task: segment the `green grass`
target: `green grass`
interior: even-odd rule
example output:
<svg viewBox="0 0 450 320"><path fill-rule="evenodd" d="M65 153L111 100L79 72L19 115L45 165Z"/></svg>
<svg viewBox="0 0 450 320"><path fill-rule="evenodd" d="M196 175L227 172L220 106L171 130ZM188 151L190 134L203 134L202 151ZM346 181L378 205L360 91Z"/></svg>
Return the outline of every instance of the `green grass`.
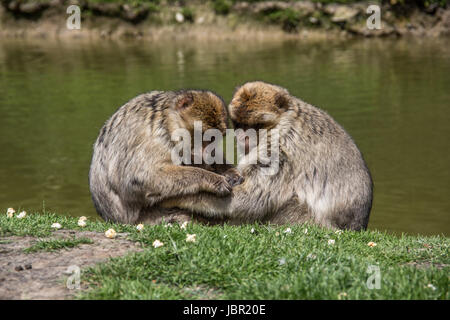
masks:
<svg viewBox="0 0 450 320"><path fill-rule="evenodd" d="M50 236L54 230L51 226L52 224L57 222L61 224L64 229L77 230L81 231L85 230L103 232L110 228L114 228L118 232L131 232L135 230L134 227L127 225L122 225L97 221L91 221L95 219L89 219L87 227L82 228L77 225L78 219L73 217L64 216L51 213L28 213L26 218L22 219L12 218L7 218L5 212L0 213L0 236L16 235L17 236L26 236L43 237Z"/></svg>
<svg viewBox="0 0 450 320"><path fill-rule="evenodd" d="M57 251L57 250L73 248L81 244L91 244L94 242L90 239L86 238L77 238L75 237L70 239L62 239L38 240L35 244L23 250L26 253L32 253L40 251Z"/></svg>
<svg viewBox="0 0 450 320"><path fill-rule="evenodd" d="M443 236L424 237L420 236L397 236L377 231L353 232L349 230L337 235L334 231L313 226L291 226L292 233L284 233L285 226L252 225L207 227L195 224L188 225L187 230L183 230L177 225L166 227L162 225L148 226L140 233L132 226L89 221L87 227L82 229L103 232L112 227L118 232L128 232L131 240L142 243L144 250L121 257L85 270L81 279L92 288L78 297L84 299L306 299L415 299L449 299L449 276L450 266L449 249L450 239ZM24 219L8 218L3 213L0 218L0 234L39 235L51 235L51 223L59 222L67 229L81 229L77 225L77 219L45 213L29 215ZM367 271L370 265L380 268L380 289L367 289L366 282L370 275ZM194 244L185 241L187 233L198 235ZM164 243L163 247L153 248L152 242L157 239ZM378 245L370 248L367 244L372 241ZM329 239L335 239L335 245L328 245Z"/></svg>

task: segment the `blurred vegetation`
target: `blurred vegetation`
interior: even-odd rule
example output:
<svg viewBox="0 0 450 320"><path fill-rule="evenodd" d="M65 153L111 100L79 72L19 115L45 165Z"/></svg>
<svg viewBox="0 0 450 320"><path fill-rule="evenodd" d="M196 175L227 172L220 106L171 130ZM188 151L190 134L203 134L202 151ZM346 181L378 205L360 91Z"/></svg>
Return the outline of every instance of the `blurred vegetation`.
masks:
<svg viewBox="0 0 450 320"><path fill-rule="evenodd" d="M401 4L402 5L417 5L426 7L434 3L444 6L447 4L447 0L382 0L381 2L393 5ZM215 4L217 3L223 6L223 4L229 3L233 4L242 2L252 3L274 1L272 0L212 0ZM363 2L367 2L367 0L307 0L311 2L324 3L350 3ZM304 2L304 0L275 0L281 2ZM110 0L113 1L115 0Z"/></svg>
<svg viewBox="0 0 450 320"><path fill-rule="evenodd" d="M93 3L117 3L133 5L149 4L158 5L164 5L164 4L185 6L191 3L205 3L212 2L213 6L217 13L227 13L234 4L239 3L248 3L273 2L275 1L280 2L306 2L306 1L326 4L331 3L339 3L343 4L348 3L367 2L367 0L199 0L195 1L177 0L86 0L86 2ZM435 4L442 6L446 6L448 0L383 0L375 2L382 2L383 4L396 5L402 5L426 7ZM38 2L43 3L51 2L51 0L15 0L15 2L22 3ZM5 3L13 2L10 0L0 0L0 2Z"/></svg>
<svg viewBox="0 0 450 320"><path fill-rule="evenodd" d="M281 24L284 31L291 32L296 31L298 26L299 26L300 20L300 13L292 9L288 8L283 10L278 10L268 13L267 17L269 21Z"/></svg>
<svg viewBox="0 0 450 320"><path fill-rule="evenodd" d="M195 16L194 9L193 9L189 7L183 7L183 10L182 8L181 12L187 22L194 22Z"/></svg>
<svg viewBox="0 0 450 320"><path fill-rule="evenodd" d="M213 1L213 5L214 11L218 14L220 14L225 15L229 13L234 1L230 0L215 0Z"/></svg>
<svg viewBox="0 0 450 320"><path fill-rule="evenodd" d="M288 33L297 33L302 27L309 28L316 28L345 30L352 34L368 36L364 31L365 25L367 0L278 0L273 1L265 0L195 0L191 1L181 0L84 0L79 2L86 17L99 16L118 18L132 24L136 24L146 21L156 25L190 23L206 21L220 25L225 25L224 20L215 19L214 14L228 17L228 24L238 24L244 21L251 21L278 26ZM399 29L395 26L397 22L403 22L407 20L411 30L419 28L430 29L440 20L440 15L436 15L440 7L447 8L447 0L374 0L370 3L377 3L383 6L383 21L388 27L376 36L384 36L399 35ZM24 18L34 20L41 18L45 10L50 10L55 4L49 4L50 0L0 0L1 4L16 18ZM64 5L70 2L66 1L55 12L64 10ZM449 28L444 27L445 31L438 31L442 34L450 33ZM328 4L348 4L348 6L332 6ZM429 19L429 15L435 15L436 19ZM313 4L322 2L322 6Z"/></svg>

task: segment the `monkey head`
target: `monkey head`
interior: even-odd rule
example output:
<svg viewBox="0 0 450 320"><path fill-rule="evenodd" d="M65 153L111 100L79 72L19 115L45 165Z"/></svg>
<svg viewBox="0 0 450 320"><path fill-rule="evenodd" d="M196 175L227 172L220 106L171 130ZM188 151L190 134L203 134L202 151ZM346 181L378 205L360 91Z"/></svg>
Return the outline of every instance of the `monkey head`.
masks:
<svg viewBox="0 0 450 320"><path fill-rule="evenodd" d="M246 83L237 89L228 108L230 116L235 128L240 128L269 129L277 125L280 117L289 107L290 100L290 96L287 90L278 86L259 81Z"/></svg>
<svg viewBox="0 0 450 320"><path fill-rule="evenodd" d="M210 91L196 90L187 90L175 92L173 102L169 110L169 129L170 133L177 129L184 129L189 132L191 140L191 152L192 158L199 151L194 149L196 145L194 141L195 137L200 133L202 140L202 150L213 141L215 141L215 134L212 141L203 140L203 135L207 130L212 129L218 130L222 136L226 133L227 125L227 116L226 107L223 100L218 96ZM195 126L195 122L201 122L201 132L194 131L199 131L199 126Z"/></svg>
<svg viewBox="0 0 450 320"><path fill-rule="evenodd" d="M187 129L193 136L194 130L194 122L199 120L202 124L202 131L204 132L209 129L218 129L223 134L225 134L227 126L227 118L226 107L222 99L218 96L210 91L192 90L182 91L176 92L171 112L173 125L171 129L176 129L180 128Z"/></svg>
<svg viewBox="0 0 450 320"><path fill-rule="evenodd" d="M291 98L287 90L278 86L259 81L245 83L243 86L238 87L228 107L229 114L235 129L241 129L246 130L251 128L256 130L261 129L269 130L277 125L283 113L288 110ZM246 150L249 148L248 143L248 137L241 135L237 137L238 141L244 139Z"/></svg>

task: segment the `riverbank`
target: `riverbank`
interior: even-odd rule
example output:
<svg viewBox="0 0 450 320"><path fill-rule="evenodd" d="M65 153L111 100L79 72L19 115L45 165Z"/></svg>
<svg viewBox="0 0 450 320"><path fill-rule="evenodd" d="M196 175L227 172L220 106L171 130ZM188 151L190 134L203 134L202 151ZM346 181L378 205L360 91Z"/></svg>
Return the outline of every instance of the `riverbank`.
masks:
<svg viewBox="0 0 450 320"><path fill-rule="evenodd" d="M287 227L259 225L208 227L195 224L146 226L140 231L133 226L86 220L86 227L79 227L77 218L45 213L28 214L22 219L17 218L17 214L9 218L2 212L0 223L0 299L70 299L74 298L91 299L449 299L448 286L449 259L448 254L450 239L442 236L396 236L376 231L354 232L348 231L338 232L309 225ZM74 265L81 268L79 291L67 289L67 283L76 284L68 268ZM117 232L116 238L107 238L103 232L112 228ZM60 223L59 229L52 228L53 223Z"/></svg>
<svg viewBox="0 0 450 320"><path fill-rule="evenodd" d="M0 7L0 37L45 38L140 38L158 40L187 39L217 39L221 40L234 39L284 39L362 37L400 37L404 36L433 37L450 36L450 9L445 1L417 2L413 5L406 5L401 1L380 1L362 2L342 1L335 3L308 1L233 1L229 0L201 1L138 1L130 2L118 0L101 1L96 0L2 0ZM66 23L69 16L66 11L70 4L77 4L81 11L81 28L77 30L67 30ZM370 15L366 11L369 5L375 3L381 7L381 29L367 29L366 21Z"/></svg>

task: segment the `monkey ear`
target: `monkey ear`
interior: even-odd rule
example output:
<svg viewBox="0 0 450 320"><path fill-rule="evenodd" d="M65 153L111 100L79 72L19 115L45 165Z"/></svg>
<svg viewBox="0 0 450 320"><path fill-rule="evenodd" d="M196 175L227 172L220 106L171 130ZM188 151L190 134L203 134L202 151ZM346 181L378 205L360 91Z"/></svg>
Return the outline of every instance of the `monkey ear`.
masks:
<svg viewBox="0 0 450 320"><path fill-rule="evenodd" d="M179 109L185 109L190 106L193 102L194 99L192 93L184 93L177 99L176 104L176 108Z"/></svg>
<svg viewBox="0 0 450 320"><path fill-rule="evenodd" d="M278 108L282 109L286 109L288 108L290 99L288 94L284 93L277 93L275 96L275 104Z"/></svg>
<svg viewBox="0 0 450 320"><path fill-rule="evenodd" d="M253 92L247 88L242 88L242 91L239 96L242 102L246 102L252 99L257 95L255 94L257 93Z"/></svg>

